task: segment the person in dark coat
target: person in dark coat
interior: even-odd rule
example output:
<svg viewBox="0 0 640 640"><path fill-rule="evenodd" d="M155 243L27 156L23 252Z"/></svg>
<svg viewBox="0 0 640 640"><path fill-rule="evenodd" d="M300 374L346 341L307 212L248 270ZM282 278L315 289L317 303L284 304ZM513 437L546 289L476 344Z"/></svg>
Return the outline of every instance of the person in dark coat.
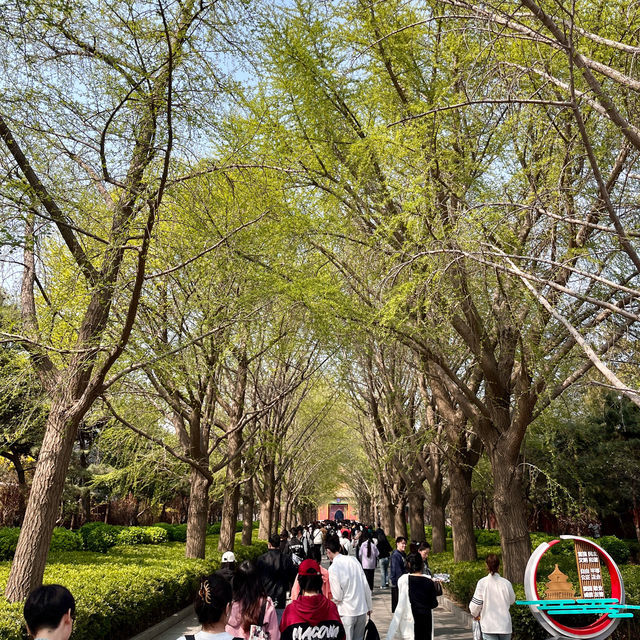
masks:
<svg viewBox="0 0 640 640"><path fill-rule="evenodd" d="M268 551L257 558L256 565L266 591L275 604L276 612L280 622L286 603L287 593L291 588L297 574L297 570L291 558L280 551L280 535L272 534L268 541Z"/></svg>
<svg viewBox="0 0 640 640"><path fill-rule="evenodd" d="M407 541L405 537L400 536L396 538L396 548L391 555L390 564L390 569L391 599L391 609L394 613L398 602L398 580L403 574L407 573L406 562L406 556L405 552Z"/></svg>
<svg viewBox="0 0 640 640"><path fill-rule="evenodd" d="M216 573L223 576L230 584L233 577L236 569L235 554L231 551L226 551L222 556L220 568Z"/></svg>
<svg viewBox="0 0 640 640"><path fill-rule="evenodd" d="M390 557L393 550L383 530L379 528L376 533L378 543L377 546L379 554L379 558L381 577L381 588L388 588L389 584L389 567Z"/></svg>

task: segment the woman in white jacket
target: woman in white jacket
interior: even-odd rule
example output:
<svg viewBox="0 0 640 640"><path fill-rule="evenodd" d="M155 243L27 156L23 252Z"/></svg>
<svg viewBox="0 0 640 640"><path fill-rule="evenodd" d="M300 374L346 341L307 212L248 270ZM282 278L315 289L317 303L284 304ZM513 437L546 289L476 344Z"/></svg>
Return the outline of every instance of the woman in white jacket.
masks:
<svg viewBox="0 0 640 640"><path fill-rule="evenodd" d="M515 603L515 593L510 582L498 574L499 564L499 557L495 554L489 554L486 559L489 575L478 581L469 609L473 617L480 622L483 640L510 640L512 631L512 624L509 610L511 604Z"/></svg>
<svg viewBox="0 0 640 640"><path fill-rule="evenodd" d="M409 573L401 576L398 580L398 603L385 640L392 640L396 635L402 640L433 640L433 621L432 610L439 606L433 581L427 576L422 574L423 564L422 558L418 553L408 555L407 562Z"/></svg>

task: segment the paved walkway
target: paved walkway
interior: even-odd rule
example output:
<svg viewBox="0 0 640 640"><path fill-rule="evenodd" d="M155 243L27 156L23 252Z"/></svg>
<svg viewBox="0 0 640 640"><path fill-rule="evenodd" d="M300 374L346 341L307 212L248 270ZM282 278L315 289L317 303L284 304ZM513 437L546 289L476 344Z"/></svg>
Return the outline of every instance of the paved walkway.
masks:
<svg viewBox="0 0 640 640"><path fill-rule="evenodd" d="M471 640L471 617L445 598L440 598L441 604L434 612L435 630L435 638L447 638L447 640ZM201 628L191 606L137 635L130 640L175 640L186 633L195 633ZM372 618L378 629L381 639L384 640L392 617L391 610L391 598L390 589L379 589L380 572L376 570L373 595L373 609Z"/></svg>

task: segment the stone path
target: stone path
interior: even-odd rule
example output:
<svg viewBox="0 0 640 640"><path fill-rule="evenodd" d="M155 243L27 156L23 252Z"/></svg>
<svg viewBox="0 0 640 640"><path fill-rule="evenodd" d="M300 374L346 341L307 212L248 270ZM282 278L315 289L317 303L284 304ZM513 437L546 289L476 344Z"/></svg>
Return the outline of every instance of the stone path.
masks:
<svg viewBox="0 0 640 640"><path fill-rule="evenodd" d="M445 638L449 640L468 640L472 639L471 628L471 617L450 601L446 597L442 597L440 606L434 611L435 629L435 638ZM175 640L186 633L196 633L200 627L191 606L137 635L130 640ZM379 572L376 570L373 595L373 609L372 618L378 629L381 639L384 640L392 617L390 604L391 598L390 589L379 589Z"/></svg>

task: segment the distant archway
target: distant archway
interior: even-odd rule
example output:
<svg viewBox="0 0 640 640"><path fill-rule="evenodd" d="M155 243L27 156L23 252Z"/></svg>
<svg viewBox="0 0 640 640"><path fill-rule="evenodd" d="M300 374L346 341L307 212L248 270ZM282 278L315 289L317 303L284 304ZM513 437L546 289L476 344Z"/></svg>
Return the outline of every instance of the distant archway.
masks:
<svg viewBox="0 0 640 640"><path fill-rule="evenodd" d="M332 520L343 520L345 517L344 513L348 511L348 504L332 504L334 505L329 505L328 518Z"/></svg>

